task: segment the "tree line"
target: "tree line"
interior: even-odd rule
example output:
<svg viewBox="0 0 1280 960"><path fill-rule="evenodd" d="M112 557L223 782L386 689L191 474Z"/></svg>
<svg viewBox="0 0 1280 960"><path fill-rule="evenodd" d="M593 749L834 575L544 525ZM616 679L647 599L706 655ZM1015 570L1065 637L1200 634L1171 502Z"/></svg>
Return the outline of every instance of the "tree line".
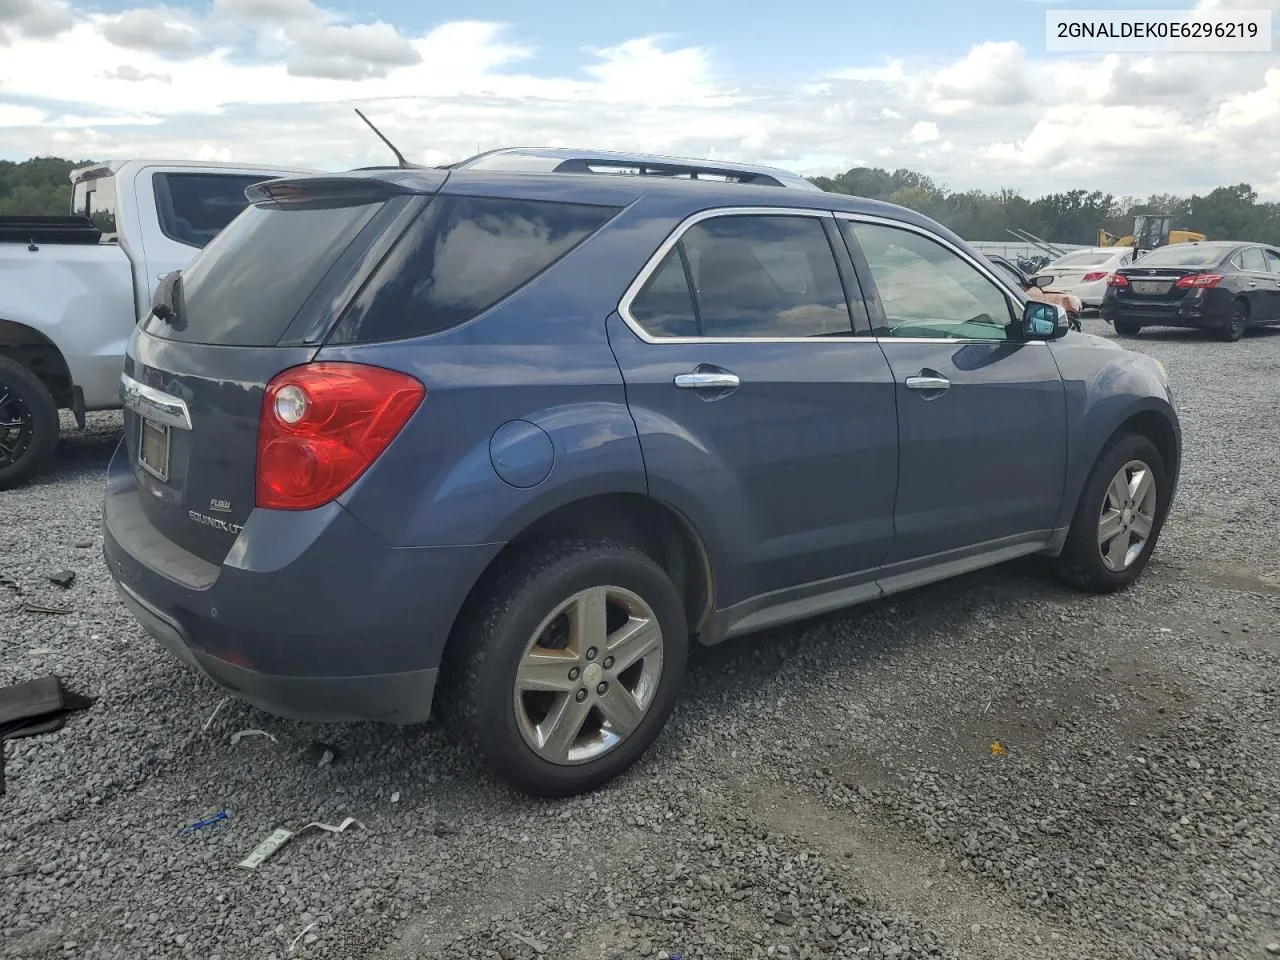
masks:
<svg viewBox="0 0 1280 960"><path fill-rule="evenodd" d="M1008 228L1024 229L1046 240L1074 244L1094 244L1100 228L1118 237L1131 234L1136 214L1165 214L1173 216L1173 228L1202 232L1212 239L1252 240L1280 245L1280 202L1260 202L1252 186L1244 183L1220 187L1206 194L1187 197L1164 194L1138 198L1080 189L1028 199L1015 190L985 191L953 191L912 170L856 167L834 177L814 177L813 182L825 190L896 203L916 210L940 222L968 240L1009 240ZM60 215L70 211L70 170L90 163L44 156L21 162L0 161L0 215Z"/></svg>

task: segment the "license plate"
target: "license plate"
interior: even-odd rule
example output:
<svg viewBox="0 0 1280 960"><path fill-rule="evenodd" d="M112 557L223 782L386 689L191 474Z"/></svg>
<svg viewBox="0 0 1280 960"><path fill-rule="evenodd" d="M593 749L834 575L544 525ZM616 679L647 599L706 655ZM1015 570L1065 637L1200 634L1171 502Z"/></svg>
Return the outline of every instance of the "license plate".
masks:
<svg viewBox="0 0 1280 960"><path fill-rule="evenodd" d="M162 481L167 481L169 472L170 440L170 429L167 425L157 424L142 417L141 421L138 459L141 467Z"/></svg>
<svg viewBox="0 0 1280 960"><path fill-rule="evenodd" d="M1135 293L1151 295L1162 295L1168 292L1171 286L1170 282L1164 281L1132 281L1132 286Z"/></svg>

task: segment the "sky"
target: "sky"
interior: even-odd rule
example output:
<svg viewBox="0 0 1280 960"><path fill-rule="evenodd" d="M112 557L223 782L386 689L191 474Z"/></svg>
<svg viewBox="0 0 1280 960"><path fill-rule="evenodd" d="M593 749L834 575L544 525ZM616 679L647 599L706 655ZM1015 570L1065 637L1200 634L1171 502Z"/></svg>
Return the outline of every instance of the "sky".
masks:
<svg viewBox="0 0 1280 960"><path fill-rule="evenodd" d="M951 190L1016 188L1028 196L1080 187L1126 196L1197 192L1247 181L1266 199L1280 200L1280 38L1273 53L1046 54L1045 3L1040 0L809 0L802 5L769 0L537 0L472 0L468 5L379 0L185 0L146 6L135 0L0 0L0 160L53 154L74 159L161 158L265 163L330 170L388 162L389 154L351 110L358 106L416 163L439 164L500 146L592 147L766 163L813 176L863 166L920 170ZM1077 0L1061 8L1270 9L1280 32L1280 0Z"/></svg>

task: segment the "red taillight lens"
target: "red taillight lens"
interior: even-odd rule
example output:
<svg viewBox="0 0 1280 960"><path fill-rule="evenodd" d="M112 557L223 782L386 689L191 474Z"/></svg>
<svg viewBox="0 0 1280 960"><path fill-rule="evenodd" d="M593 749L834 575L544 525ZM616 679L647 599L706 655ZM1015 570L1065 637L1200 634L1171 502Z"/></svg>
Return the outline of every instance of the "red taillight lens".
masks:
<svg viewBox="0 0 1280 960"><path fill-rule="evenodd" d="M1111 274L1107 279L1107 285L1110 287L1126 287L1130 284L1125 276L1118 274Z"/></svg>
<svg viewBox="0 0 1280 960"><path fill-rule="evenodd" d="M1104 271L1100 272L1089 272L1084 275L1081 282L1094 282L1102 279L1107 276L1107 272Z"/></svg>
<svg viewBox="0 0 1280 960"><path fill-rule="evenodd" d="M1222 275L1201 274L1203 275L1197 275L1185 276L1179 279L1176 284L1177 287L1187 289L1195 289L1212 288L1218 286L1223 279Z"/></svg>
<svg viewBox="0 0 1280 960"><path fill-rule="evenodd" d="M409 420L425 396L425 387L416 379L400 372L353 363L323 362L291 368L276 376L267 387L259 430L256 505L263 508L307 510L327 503L344 491L373 463Z"/></svg>

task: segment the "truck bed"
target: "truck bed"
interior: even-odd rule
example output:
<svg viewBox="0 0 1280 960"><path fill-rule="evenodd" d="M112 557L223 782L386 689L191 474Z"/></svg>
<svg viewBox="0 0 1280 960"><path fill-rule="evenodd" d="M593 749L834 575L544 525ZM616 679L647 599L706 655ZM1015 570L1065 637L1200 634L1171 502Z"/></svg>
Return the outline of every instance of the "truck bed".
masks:
<svg viewBox="0 0 1280 960"><path fill-rule="evenodd" d="M0 216L0 243L49 244L96 244L101 241L102 233L87 217L77 216Z"/></svg>

